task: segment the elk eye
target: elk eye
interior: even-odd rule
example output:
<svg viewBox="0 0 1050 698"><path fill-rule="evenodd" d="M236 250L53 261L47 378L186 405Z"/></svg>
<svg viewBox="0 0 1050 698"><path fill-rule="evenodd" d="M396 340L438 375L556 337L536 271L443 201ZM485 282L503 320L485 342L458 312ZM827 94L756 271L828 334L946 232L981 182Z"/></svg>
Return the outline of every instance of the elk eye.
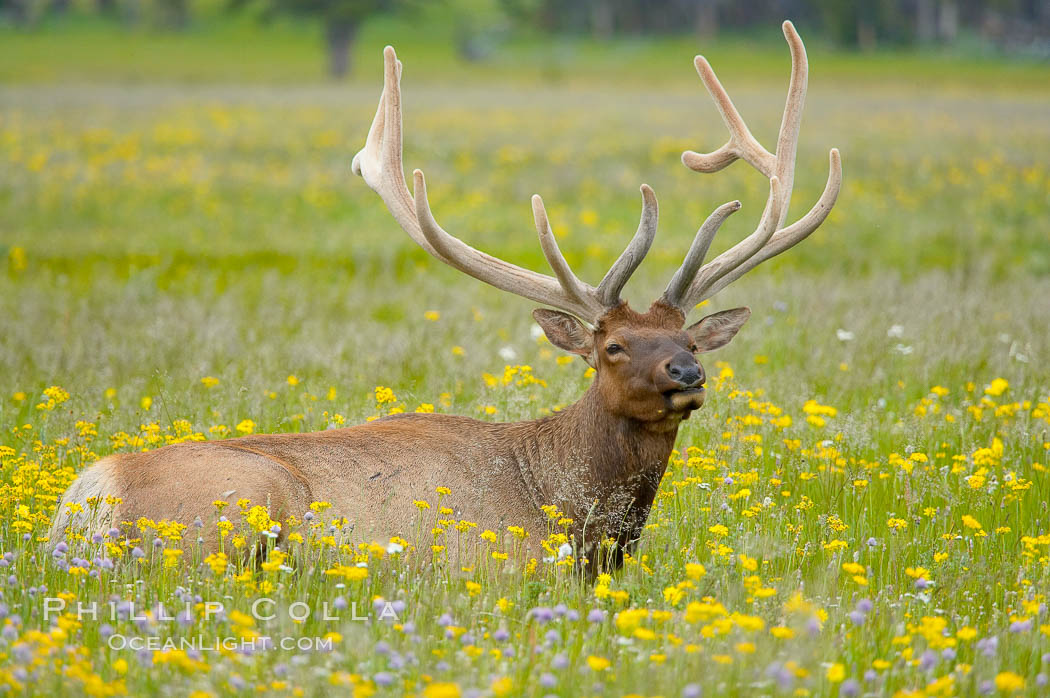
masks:
<svg viewBox="0 0 1050 698"><path fill-rule="evenodd" d="M613 355L624 352L624 350L622 346L616 343L611 343L606 346L606 351L609 355Z"/></svg>

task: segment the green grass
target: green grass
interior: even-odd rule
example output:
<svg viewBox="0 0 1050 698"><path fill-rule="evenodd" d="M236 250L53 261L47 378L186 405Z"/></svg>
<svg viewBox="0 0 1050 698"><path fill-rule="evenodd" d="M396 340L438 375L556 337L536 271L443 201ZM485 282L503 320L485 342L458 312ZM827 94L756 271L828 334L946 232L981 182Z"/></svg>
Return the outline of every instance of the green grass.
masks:
<svg viewBox="0 0 1050 698"><path fill-rule="evenodd" d="M349 165L366 132L379 91L380 24L363 37L360 81L349 86L295 85L317 67L309 36L287 30L283 62L247 47L226 74L206 72L209 40L196 33L157 46L135 86L103 29L67 29L102 48L92 64L46 56L62 33L0 41L0 70L22 75L6 57L39 55L40 72L0 92L0 546L11 555L3 580L0 681L25 694L327 695L354 685L361 694L462 694L675 695L698 683L706 695L844 695L856 679L868 694L1013 692L1014 673L1035 697L1050 646L1046 614L1050 430L1050 243L1045 224L1050 186L1050 123L1033 87L1037 68L988 65L971 76L994 93L957 90L971 75L964 63L898 56L832 58L816 47L792 213L806 211L822 189L830 146L842 149L846 184L835 213L810 240L728 288L710 308L749 304L755 315L730 347L703 358L714 385L707 405L687 422L640 547L624 569L595 586L553 563L485 558L466 571L430 555L431 535L405 531L411 547L394 555L328 544L325 527L304 522L286 560L199 563L192 552L169 568L147 539L142 562L125 546L81 542L56 566L44 541L57 496L79 470L101 456L198 434L295 431L359 422L392 407L375 403L375 386L391 387L400 406L507 420L533 418L577 398L589 383L579 362L565 364L531 333L530 304L481 286L427 258L403 235ZM527 196L542 193L562 248L583 279L598 280L638 223L638 184L648 181L661 199L661 233L627 293L638 307L661 292L706 213L738 197L746 207L723 229L719 250L749 233L761 210L765 181L743 165L704 177L678 164L680 150L715 148L725 132L676 44L640 46L621 85L594 80L604 60L629 48L583 45L566 84L534 84L541 68L525 66L508 85L509 63L469 69L405 41L406 166L425 169L435 215L449 231L505 259L543 270ZM749 57L729 42L709 52L760 140L771 142L782 105L784 55ZM140 654L106 647L103 622L126 636L226 638L248 636L331 638L333 650ZM44 596L84 602L114 598L182 610L186 591L227 606L221 619L193 606L193 621L43 620ZM290 604L353 601L363 615L376 597L405 603L398 622L337 620L290 620ZM488 384L507 365L527 365L547 385ZM648 68L675 54L668 85L640 84ZM529 610L561 604L582 616L543 622ZM259 597L277 599L277 618L245 620ZM419 515L422 532L435 524L438 494L418 492L435 507ZM359 562L368 564L364 580L325 574ZM915 76L951 77L920 94ZM873 604L860 626L849 616L864 598ZM906 79L882 71L887 65L917 66ZM70 393L44 410L52 384ZM209 85L267 79L284 85ZM74 86L82 77L119 86ZM462 535L446 524L448 546Z"/></svg>

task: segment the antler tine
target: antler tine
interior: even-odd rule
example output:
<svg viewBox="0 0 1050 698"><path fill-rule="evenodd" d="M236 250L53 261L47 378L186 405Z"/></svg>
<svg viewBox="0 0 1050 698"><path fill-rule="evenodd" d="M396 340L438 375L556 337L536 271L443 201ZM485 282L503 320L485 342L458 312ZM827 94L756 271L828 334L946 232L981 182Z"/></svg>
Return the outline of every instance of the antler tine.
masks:
<svg viewBox="0 0 1050 698"><path fill-rule="evenodd" d="M714 152L703 154L692 151L685 151L682 155L682 162L692 170L707 173L716 172L742 158L768 177L775 173L775 156L769 152L755 139L705 57L699 55L694 58L694 65L702 81L713 99L730 134L730 140Z"/></svg>
<svg viewBox="0 0 1050 698"><path fill-rule="evenodd" d="M842 176L840 154L837 148L831 148L829 155L829 176L823 193L811 210L796 222L777 231L760 251L711 285L702 296L694 302L699 302L714 295L758 265L804 240L823 223L830 213L840 192Z"/></svg>
<svg viewBox="0 0 1050 698"><path fill-rule="evenodd" d="M656 234L658 222L658 203L654 192L646 183L640 186L643 202L639 226L632 240L606 274L597 288L598 297L605 307L612 307L620 304L620 293L631 276L641 263L648 252Z"/></svg>
<svg viewBox="0 0 1050 698"><path fill-rule="evenodd" d="M580 280L574 273L561 252L554 234L549 223L549 219L541 197L533 194L532 201L533 213L540 245L545 257L563 289L579 300L584 301L592 298L594 289Z"/></svg>
<svg viewBox="0 0 1050 698"><path fill-rule="evenodd" d="M808 59L804 45L799 35L790 21L785 21L781 26L791 54L791 72L787 97L777 144L775 173L779 179L784 193L783 204L777 222L778 227L783 225L787 215L792 193L797 149L802 115L808 84Z"/></svg>
<svg viewBox="0 0 1050 698"><path fill-rule="evenodd" d="M699 229L681 266L673 276L663 296L664 300L677 305L676 299L679 299L691 283L704 260L715 235L728 216L740 209L741 205L739 201L733 201L722 205L712 213L708 217Z"/></svg>
<svg viewBox="0 0 1050 698"><path fill-rule="evenodd" d="M792 70L775 156L766 151L753 137L708 62L700 55L695 60L697 71L715 102L730 133L730 141L715 151L706 155L688 151L682 155L683 164L696 171L715 172L742 158L770 179L770 193L758 227L754 233L695 272L695 279L686 273L699 263L692 248L663 295L666 301L686 310L696 303L710 297L757 265L803 240L824 221L837 198L841 183L841 163L838 151L832 148L829 178L824 192L812 210L791 226L783 227L788 211L793 185L798 139L808 80L808 61L804 46L792 23L786 20L783 30L791 54ZM692 247L700 245L700 232Z"/></svg>
<svg viewBox="0 0 1050 698"><path fill-rule="evenodd" d="M431 255L454 268L502 290L573 313L593 323L609 308L619 303L619 292L650 247L656 228L656 201L651 189L643 185L643 212L638 232L597 289L579 280L572 271L558 248L539 197L534 197L533 206L541 247L556 277L534 272L504 261L473 248L447 232L437 223L429 206L424 175L419 169L414 171L414 196L405 183L402 159L401 65L392 47L384 48L384 89L364 147L353 159L352 170L380 195L395 219L414 241Z"/></svg>
<svg viewBox="0 0 1050 698"><path fill-rule="evenodd" d="M760 251L773 236L777 228L777 213L780 209L783 201L778 177L774 176L770 180L770 192L764 212L757 228L752 234L702 267L695 276L684 297L691 301L689 307L699 301L692 301L693 298L702 298L711 286L747 261L751 257Z"/></svg>
<svg viewBox="0 0 1050 698"><path fill-rule="evenodd" d="M354 156L351 167L352 171L363 178L368 186L378 193L397 222L414 241L430 254L440 258L424 237L415 217L413 199L404 181L402 158L402 138L400 81L402 66L392 46L384 48L384 86L375 117L369 131L364 148Z"/></svg>

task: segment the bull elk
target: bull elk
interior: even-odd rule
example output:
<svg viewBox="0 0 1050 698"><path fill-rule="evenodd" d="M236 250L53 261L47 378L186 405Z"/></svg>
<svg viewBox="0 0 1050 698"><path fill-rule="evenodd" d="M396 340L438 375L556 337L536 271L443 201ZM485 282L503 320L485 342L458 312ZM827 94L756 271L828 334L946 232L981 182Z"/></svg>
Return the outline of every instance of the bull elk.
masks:
<svg viewBox="0 0 1050 698"><path fill-rule="evenodd" d="M796 222L786 225L808 69L804 46L790 21L782 24L793 66L775 155L754 138L705 58L697 56L694 64L731 134L727 143L711 153L684 152L682 162L692 170L711 174L741 158L769 179L769 196L755 231L731 248L703 265L714 235L741 203L734 201L718 207L701 225L681 265L658 300L644 313L632 310L619 294L652 245L657 225L657 202L652 189L643 183L641 219L636 234L596 288L577 278L560 251L539 195L531 198L539 242L554 275L543 275L480 252L444 230L432 215L422 171L414 170L414 192L406 186L402 164L401 64L390 46L384 50L384 88L364 147L353 159L352 168L380 197L405 232L434 258L485 283L552 308L536 309L532 315L553 345L580 357L595 370L593 383L578 402L543 419L514 423L490 423L444 414L400 414L352 427L313 433L255 435L226 440L172 445L148 452L110 455L80 474L59 505L50 536L54 543L70 528L91 533L143 518L214 522L216 499L245 499L269 505L274 518L303 514L314 499L330 501L333 513L347 518L358 540L381 540L413 530L417 512L412 499L445 486L452 491L443 501L461 517L498 532L513 524L530 531L526 553L539 556L548 518L540 507L553 504L572 520L570 531L579 555L587 555L595 542L615 540L613 563L638 540L668 462L680 424L705 402L705 373L695 356L726 345L750 316L749 308L725 309L685 327L687 312L762 262L801 242L826 219L838 195L841 179L840 157L832 148L827 185L814 207ZM203 527L205 552L220 545L214 524Z"/></svg>

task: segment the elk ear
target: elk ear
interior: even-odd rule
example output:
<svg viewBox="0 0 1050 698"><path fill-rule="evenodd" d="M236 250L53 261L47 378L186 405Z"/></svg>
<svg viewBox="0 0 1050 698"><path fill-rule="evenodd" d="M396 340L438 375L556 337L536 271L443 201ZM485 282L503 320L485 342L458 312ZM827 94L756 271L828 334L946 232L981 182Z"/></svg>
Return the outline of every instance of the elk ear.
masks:
<svg viewBox="0 0 1050 698"><path fill-rule="evenodd" d="M577 318L567 313L548 309L535 309L532 316L542 329L550 342L555 346L566 351L580 355L589 360L593 347L593 333Z"/></svg>
<svg viewBox="0 0 1050 698"><path fill-rule="evenodd" d="M742 307L723 311L707 316L686 329L697 346L696 353L703 353L717 349L729 343L748 319L751 313L750 308Z"/></svg>

